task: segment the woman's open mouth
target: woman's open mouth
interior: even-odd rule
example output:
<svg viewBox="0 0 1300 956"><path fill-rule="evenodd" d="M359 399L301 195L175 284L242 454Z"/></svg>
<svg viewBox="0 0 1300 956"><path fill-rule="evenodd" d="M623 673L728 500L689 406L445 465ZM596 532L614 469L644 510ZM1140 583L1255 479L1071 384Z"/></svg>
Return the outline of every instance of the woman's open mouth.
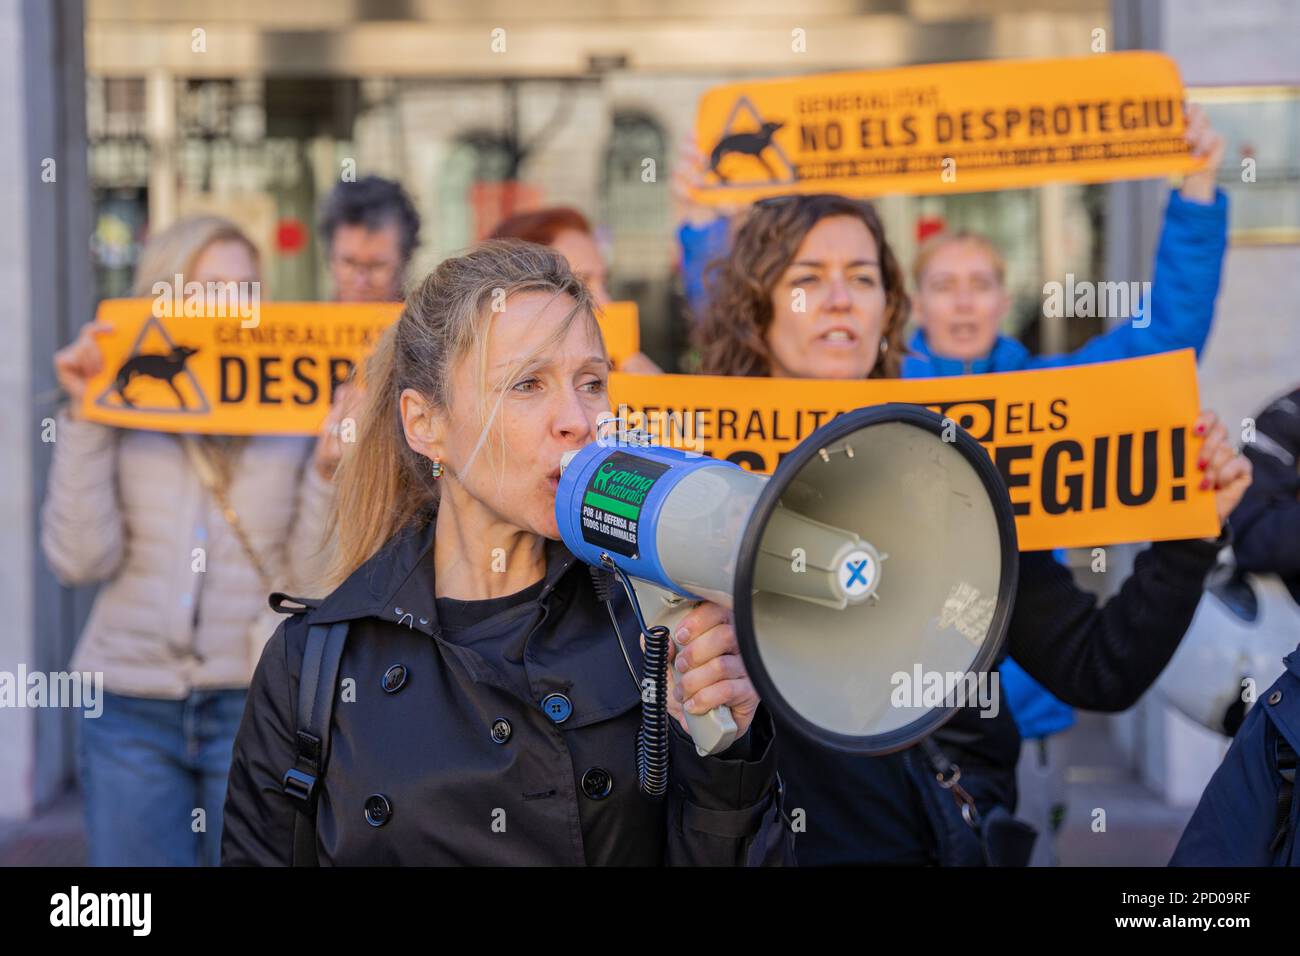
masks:
<svg viewBox="0 0 1300 956"><path fill-rule="evenodd" d="M851 350L857 348L859 341L859 337L854 330L845 326L837 326L829 329L816 337L814 341L820 345L834 349L840 349Z"/></svg>

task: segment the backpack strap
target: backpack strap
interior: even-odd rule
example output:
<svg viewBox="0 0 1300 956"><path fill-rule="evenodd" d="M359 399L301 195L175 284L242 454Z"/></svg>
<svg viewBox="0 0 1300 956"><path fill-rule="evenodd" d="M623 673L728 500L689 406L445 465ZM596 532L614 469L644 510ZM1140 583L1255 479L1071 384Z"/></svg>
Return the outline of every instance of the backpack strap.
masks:
<svg viewBox="0 0 1300 956"><path fill-rule="evenodd" d="M347 621L326 625L310 625L300 673L295 742L296 752L294 766L287 770L282 779L283 792L295 802L293 866L317 866L315 839L315 815L318 792L317 784L327 765L330 726L337 689L338 674L348 629Z"/></svg>
<svg viewBox="0 0 1300 956"><path fill-rule="evenodd" d="M1297 762L1297 753L1283 734L1279 732L1274 737L1273 755L1275 767L1281 779L1277 794L1275 822L1277 829L1269 848L1270 852L1275 853L1283 847L1291 830L1291 813L1294 797Z"/></svg>

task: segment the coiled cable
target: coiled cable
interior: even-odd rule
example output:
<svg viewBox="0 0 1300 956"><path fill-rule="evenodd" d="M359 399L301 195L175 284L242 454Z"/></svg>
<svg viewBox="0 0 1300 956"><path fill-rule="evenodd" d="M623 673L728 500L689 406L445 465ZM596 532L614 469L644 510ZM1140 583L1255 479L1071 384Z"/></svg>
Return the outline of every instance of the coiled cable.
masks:
<svg viewBox="0 0 1300 956"><path fill-rule="evenodd" d="M639 786L642 792L655 799L662 798L667 791L669 764L669 735L667 701L667 675L670 633L667 627L660 625L648 628L629 578L605 553L600 556L605 568L591 567L591 576L597 597L605 604L630 674L640 693L642 702L642 718L636 741L636 758ZM629 599L644 643L642 680L637 681L612 605L614 575L620 581Z"/></svg>

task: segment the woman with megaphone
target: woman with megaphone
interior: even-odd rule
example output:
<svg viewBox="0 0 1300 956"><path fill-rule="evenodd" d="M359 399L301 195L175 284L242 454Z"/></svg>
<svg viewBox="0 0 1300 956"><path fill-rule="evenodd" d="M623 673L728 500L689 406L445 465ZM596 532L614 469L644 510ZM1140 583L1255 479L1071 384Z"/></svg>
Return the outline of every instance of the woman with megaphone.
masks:
<svg viewBox="0 0 1300 956"><path fill-rule="evenodd" d="M746 216L711 285L709 307L698 336L704 374L830 379L898 377L909 305L903 275L873 208L866 202L826 194L778 197L756 203ZM1031 841L1010 816L1016 804L1015 775L1020 739L1009 710L999 707L987 713L964 707L922 747L879 757L855 756L807 742L776 712L779 769L788 789L788 806L805 811L797 846L800 864L1013 864L1026 862ZM1100 607L1046 551L1020 554L1018 589L1005 649L1030 674L1064 702L1089 710L1116 711L1130 707L1158 676L1190 623L1201 595L1204 577L1227 538L1225 522L1251 480L1250 464L1229 445L1226 431L1212 412L1203 412L1196 423L1204 487L1214 487L1222 534L1218 539L1158 542L1139 555L1120 591ZM935 775L960 768L960 787L941 788ZM976 812L963 814L954 792L968 794Z"/></svg>
<svg viewBox="0 0 1300 956"><path fill-rule="evenodd" d="M607 411L608 360L589 293L557 252L527 242L490 241L442 264L415 289L369 361L359 439L345 454L338 475L336 588L321 602L275 601L289 615L271 639L255 674L234 751L222 846L224 864L762 864L792 861L791 834L782 821L771 721L741 663L734 632L721 608L703 603L685 618L691 665L670 670L670 688L689 685L693 710L729 705L740 735L717 755L701 756L685 732L681 705L669 695L671 785L662 801L642 795L636 747L644 689L631 673L638 648L618 635L640 633L627 603L616 613L596 578L560 543L554 504L563 456L593 441L599 414Z"/></svg>

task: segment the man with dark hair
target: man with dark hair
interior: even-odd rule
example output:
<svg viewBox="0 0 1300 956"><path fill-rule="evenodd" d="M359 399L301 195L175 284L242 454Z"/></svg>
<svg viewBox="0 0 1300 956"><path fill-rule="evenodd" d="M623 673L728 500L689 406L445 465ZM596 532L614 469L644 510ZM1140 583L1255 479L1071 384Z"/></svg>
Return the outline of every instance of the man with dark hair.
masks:
<svg viewBox="0 0 1300 956"><path fill-rule="evenodd" d="M406 269L418 243L420 222L417 210L399 183L375 176L366 176L354 182L341 182L331 192L321 207L319 233L326 252L333 288L332 299L343 302L394 301L401 300Z"/></svg>

